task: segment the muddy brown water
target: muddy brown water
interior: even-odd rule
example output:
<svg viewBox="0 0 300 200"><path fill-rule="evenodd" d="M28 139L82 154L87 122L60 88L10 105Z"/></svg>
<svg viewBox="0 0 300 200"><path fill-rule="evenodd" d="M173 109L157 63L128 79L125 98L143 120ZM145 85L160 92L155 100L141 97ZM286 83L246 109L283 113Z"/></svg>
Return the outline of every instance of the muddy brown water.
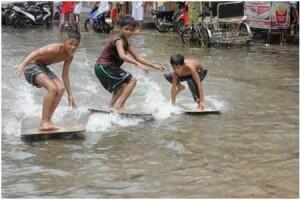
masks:
<svg viewBox="0 0 300 200"><path fill-rule="evenodd" d="M71 67L70 76L74 95L80 108L75 112L68 108L66 96L55 114L56 121L67 120L86 124L86 138L82 140L48 140L25 142L20 139L21 123L31 117L39 118L42 99L45 92L28 85L24 78L17 79L14 66L18 64L33 50L49 43L58 41L58 29L48 30L42 28L25 30L2 27L2 196L8 198L181 198L232 198L236 197L249 198L299 198L299 46L266 46L258 41L247 47L217 48L204 49L181 47L180 40L176 34L161 34L151 30L145 30L130 40L142 55L158 63L168 64L170 55L175 52L181 53L188 57L198 57L208 69L208 75L204 81L207 105L222 110L222 115L200 116L190 116L177 113L170 105L170 84L163 79L162 74L153 70L147 75L132 65L125 64L124 68L130 71L138 80L138 84L127 104L128 109L153 112L156 120L152 122L122 119L115 116L89 115L87 108L93 105L105 105L111 96L104 90L95 76L92 67L108 36L92 33L82 33L82 40ZM192 102L191 94L187 90L178 96L178 103ZM61 65L57 64L52 67L57 74L61 74Z"/></svg>

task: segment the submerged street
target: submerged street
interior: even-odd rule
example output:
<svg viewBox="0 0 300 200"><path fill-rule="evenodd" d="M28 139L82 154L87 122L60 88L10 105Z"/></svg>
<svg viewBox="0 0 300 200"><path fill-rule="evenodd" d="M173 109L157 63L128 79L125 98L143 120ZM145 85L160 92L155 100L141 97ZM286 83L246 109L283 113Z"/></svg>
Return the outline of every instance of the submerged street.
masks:
<svg viewBox="0 0 300 200"><path fill-rule="evenodd" d="M41 28L25 30L2 27L2 194L4 198L200 198L299 198L299 47L291 45L284 46L274 45L266 46L263 42L253 41L250 46L225 48L194 48L182 47L179 36L171 33L162 34L152 30L143 30L130 40L140 54L153 62L167 65L170 72L169 57L174 53L180 53L186 57L198 58L208 70L208 74L203 83L207 103L209 107L221 110L222 115L197 116L180 114L176 108L171 106L170 93L171 85L164 78L161 72L152 70L147 75L133 65L125 63L124 68L137 78L137 85L126 105L128 110L152 113L155 119L152 123L134 119L120 119L117 115L90 114L87 109L92 106L105 106L111 96L102 86L94 74L93 66L109 35L83 32L80 46L76 53L70 69L70 79L74 95L79 106L77 112L68 107L66 94L53 117L56 122L64 121L84 124L86 128L85 140L44 140L31 143L22 141L20 137L22 123L29 119L39 120L41 112L42 98L45 94L45 90L35 88L27 83L23 77L19 79L15 73L15 66L21 63L30 52L47 44L59 41L58 28L48 30ZM187 88L177 98L177 103L194 103L190 93ZM56 64L49 67L61 78L62 64Z"/></svg>

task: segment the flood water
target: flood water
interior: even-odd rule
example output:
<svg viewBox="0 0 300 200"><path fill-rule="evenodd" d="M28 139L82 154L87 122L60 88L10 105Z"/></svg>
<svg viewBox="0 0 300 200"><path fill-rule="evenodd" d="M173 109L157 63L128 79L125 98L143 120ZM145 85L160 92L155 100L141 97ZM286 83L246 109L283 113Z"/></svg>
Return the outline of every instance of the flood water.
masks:
<svg viewBox="0 0 300 200"><path fill-rule="evenodd" d="M2 32L2 196L8 198L230 198L240 197L245 198L299 198L299 58L299 46L282 46L276 45L266 46L262 43L257 42L248 47L218 48L205 49L181 47L180 38L175 34L161 34L151 30L144 30L130 40L140 54L157 63L169 64L169 57L173 52L181 53L188 57L199 58L208 70L208 75L203 82L208 106L221 110L222 115L194 116L181 114L176 107L170 106L170 85L157 70L146 74L133 65L125 64L124 68L132 73L138 80L138 84L126 105L129 110L154 113L155 121L149 122L133 119L121 119L116 116L96 114L90 115L87 109L91 106L104 106L110 98L110 94L104 90L94 74L93 65L108 36L94 33L82 32L82 41L73 61L70 74L73 92L79 106L77 112L69 109L66 94L63 98L54 118L57 122L67 120L86 124L86 138L82 140L58 139L29 142L23 141L20 136L22 122L28 118L40 116L42 100L45 91L35 88L26 82L24 78L16 78L14 66L20 64L31 51L49 43L59 41L58 30L35 29L29 30L21 30L3 27ZM191 94L186 89L178 97L177 103L193 103ZM51 66L57 75L61 75L62 63Z"/></svg>

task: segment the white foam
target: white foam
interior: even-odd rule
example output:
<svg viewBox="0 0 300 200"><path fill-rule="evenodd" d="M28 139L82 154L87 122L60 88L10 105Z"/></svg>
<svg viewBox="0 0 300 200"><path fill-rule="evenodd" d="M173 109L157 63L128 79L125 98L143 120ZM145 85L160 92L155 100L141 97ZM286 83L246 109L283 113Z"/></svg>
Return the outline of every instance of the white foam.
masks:
<svg viewBox="0 0 300 200"><path fill-rule="evenodd" d="M5 129L4 133L8 135L13 135L17 136L17 137L21 135L21 122L16 119L18 118L14 117L13 118L9 118L6 123L2 124L4 125L4 131Z"/></svg>
<svg viewBox="0 0 300 200"><path fill-rule="evenodd" d="M137 125L144 120L140 119L136 118L137 119L123 118L121 117L117 114L99 114L95 113L91 115L90 114L88 121L86 125L86 130L90 132L99 132L99 131L103 132L114 129L114 128L121 127L133 126Z"/></svg>
<svg viewBox="0 0 300 200"><path fill-rule="evenodd" d="M227 108L226 104L227 103L221 100L219 100L217 96L206 96L205 98L209 107L210 107L217 110L225 110Z"/></svg>
<svg viewBox="0 0 300 200"><path fill-rule="evenodd" d="M137 78L140 80L139 83L143 89L143 97L145 100L142 106L144 111L148 113L152 113L155 119L165 119L169 117L174 114L179 114L180 112L178 108L174 106L170 103L170 100L167 100L162 93L160 86L156 82L152 81L149 77L144 76L140 74L137 74Z"/></svg>
<svg viewBox="0 0 300 200"><path fill-rule="evenodd" d="M12 108L15 115L6 120L6 123L3 124L4 128L4 133L8 135L11 135L20 136L21 132L22 122L22 120L28 117L36 116L41 113L40 112L40 106L36 103L30 90L29 86L21 86L17 89L19 90L17 94L16 95L16 100L14 104L13 104L11 108Z"/></svg>
<svg viewBox="0 0 300 200"><path fill-rule="evenodd" d="M21 90L17 93L16 98L17 96L16 103L16 109L14 110L17 114L20 113L24 114L26 116L24 117L32 116L36 116L40 111L40 105L38 105L35 101L33 97L33 95L29 87L29 86L25 85L27 86L22 86L18 89Z"/></svg>

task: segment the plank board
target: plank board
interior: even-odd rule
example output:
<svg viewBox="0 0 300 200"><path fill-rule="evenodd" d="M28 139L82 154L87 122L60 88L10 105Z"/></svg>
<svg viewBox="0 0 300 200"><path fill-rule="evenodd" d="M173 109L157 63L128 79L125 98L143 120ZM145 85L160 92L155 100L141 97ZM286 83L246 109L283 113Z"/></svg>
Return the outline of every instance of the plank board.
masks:
<svg viewBox="0 0 300 200"><path fill-rule="evenodd" d="M154 119L152 114L150 113L118 113L112 110L105 109L101 108L91 108L87 109L91 112L93 112L107 114L117 114L121 116L121 117L132 118L141 118L147 120L152 120Z"/></svg>
<svg viewBox="0 0 300 200"><path fill-rule="evenodd" d="M29 140L36 139L42 139L61 138L80 138L80 139L84 138L84 135L82 134L85 130L85 127L82 125L69 126L71 125L67 126L59 126L60 128L56 130L41 131L36 128L27 128L23 127L21 135L22 140L23 139Z"/></svg>
<svg viewBox="0 0 300 200"><path fill-rule="evenodd" d="M197 109L197 105L185 104L181 105L180 104L181 110L182 112L186 114L200 115L217 114L221 114L220 110L216 110L208 108L206 110L202 111L201 111Z"/></svg>

